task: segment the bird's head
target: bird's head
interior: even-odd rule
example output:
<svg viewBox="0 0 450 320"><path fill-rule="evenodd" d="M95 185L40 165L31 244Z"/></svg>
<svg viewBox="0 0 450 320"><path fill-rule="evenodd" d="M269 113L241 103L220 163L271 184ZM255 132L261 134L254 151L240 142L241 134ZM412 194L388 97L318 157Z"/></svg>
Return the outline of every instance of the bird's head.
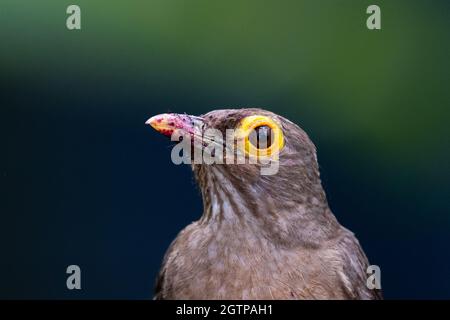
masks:
<svg viewBox="0 0 450 320"><path fill-rule="evenodd" d="M146 122L159 132L170 137L175 141L183 140L172 151L172 160L176 163L190 163L202 192L204 207L204 220L229 218L233 219L240 215L250 220L255 219L271 224L273 228L279 228L279 232L289 233L300 216L306 224L318 217L307 218L310 211L324 212L329 208L321 185L315 147L307 135L300 127L283 117L269 111L257 108L246 108L242 109L226 109L212 111L199 117L172 113L154 116ZM285 222L279 222L281 217Z"/></svg>

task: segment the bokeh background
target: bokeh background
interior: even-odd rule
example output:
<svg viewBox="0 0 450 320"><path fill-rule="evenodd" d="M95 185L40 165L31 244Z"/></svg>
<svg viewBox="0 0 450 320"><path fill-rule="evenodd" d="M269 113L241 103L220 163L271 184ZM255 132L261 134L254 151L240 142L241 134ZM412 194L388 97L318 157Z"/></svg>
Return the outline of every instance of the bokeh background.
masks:
<svg viewBox="0 0 450 320"><path fill-rule="evenodd" d="M348 1L181 1L163 0L141 1L50 1L0 0L0 116L1 146L0 173L0 298L76 298L106 298L135 299L150 298L163 254L174 237L185 225L199 218L202 210L201 198L188 166L175 166L170 160L170 142L143 124L152 115L169 111L199 114L218 108L260 106L280 114L303 126L317 145L322 177L332 210L341 223L356 233L372 264L379 264L385 298L450 298L450 167L449 121L450 95L450 1ZM372 3L382 7L382 31L369 31L366 27L366 7ZM75 3L82 8L82 30L66 30L66 6ZM77 263L82 269L82 290L66 290L66 266Z"/></svg>

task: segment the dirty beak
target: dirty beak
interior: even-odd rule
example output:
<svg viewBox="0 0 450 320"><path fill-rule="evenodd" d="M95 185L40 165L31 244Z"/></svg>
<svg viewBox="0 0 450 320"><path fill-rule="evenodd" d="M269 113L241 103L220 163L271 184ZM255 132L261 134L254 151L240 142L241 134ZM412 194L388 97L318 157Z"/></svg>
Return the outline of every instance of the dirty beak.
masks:
<svg viewBox="0 0 450 320"><path fill-rule="evenodd" d="M201 133L203 125L203 119L200 117L193 116L182 114L171 113L162 114L156 115L147 120L145 123L151 126L157 131L162 134L169 137L177 130L179 130L192 136L196 135Z"/></svg>

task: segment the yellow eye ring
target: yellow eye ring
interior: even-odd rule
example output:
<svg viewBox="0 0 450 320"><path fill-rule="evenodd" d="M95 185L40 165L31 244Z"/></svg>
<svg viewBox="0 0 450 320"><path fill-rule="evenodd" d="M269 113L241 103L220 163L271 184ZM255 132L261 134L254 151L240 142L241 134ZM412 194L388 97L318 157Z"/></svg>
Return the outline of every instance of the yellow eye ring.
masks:
<svg viewBox="0 0 450 320"><path fill-rule="evenodd" d="M269 117L260 115L253 115L242 119L239 126L237 135L238 141L243 142L244 149L246 154L250 156L263 157L276 155L283 148L284 144L284 136L279 124ZM251 143L249 137L252 132L257 128L263 126L268 126L271 130L271 139L272 143L267 148L261 149Z"/></svg>

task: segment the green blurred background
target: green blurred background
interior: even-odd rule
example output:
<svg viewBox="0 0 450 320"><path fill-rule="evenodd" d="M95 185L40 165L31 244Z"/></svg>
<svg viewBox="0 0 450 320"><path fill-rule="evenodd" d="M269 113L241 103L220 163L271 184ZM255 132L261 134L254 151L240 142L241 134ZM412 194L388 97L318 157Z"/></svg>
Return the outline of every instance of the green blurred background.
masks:
<svg viewBox="0 0 450 320"><path fill-rule="evenodd" d="M0 95L2 143L0 225L1 270L0 298L150 298L152 287L164 251L180 229L201 214L201 201L187 167L175 167L170 161L169 143L142 125L149 116L169 111L199 114L218 108L259 106L281 114L303 127L317 145L322 176L332 209L340 222L356 233L372 262L381 266L383 287L386 298L450 298L449 138L450 94L450 1L329 1L116 1L44 1L0 0ZM86 283L80 293L65 289L65 265L80 264ZM82 30L66 30L66 7L72 3L81 6ZM373 3L381 7L382 29L373 31L366 29L366 8Z"/></svg>

